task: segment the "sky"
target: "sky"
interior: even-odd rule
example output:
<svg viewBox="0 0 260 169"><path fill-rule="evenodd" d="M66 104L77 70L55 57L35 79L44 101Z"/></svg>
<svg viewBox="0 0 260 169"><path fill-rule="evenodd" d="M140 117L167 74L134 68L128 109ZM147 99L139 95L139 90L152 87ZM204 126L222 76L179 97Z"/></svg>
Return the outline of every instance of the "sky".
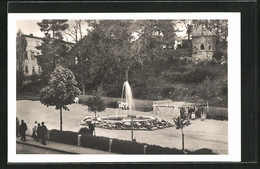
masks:
<svg viewBox="0 0 260 169"><path fill-rule="evenodd" d="M41 20L17 20L16 23L16 31L17 33L19 29L21 30L23 34L28 34L26 35L33 34L35 36L40 37L44 37L44 34L40 31L40 27L37 24L37 22L41 22Z"/></svg>
<svg viewBox="0 0 260 169"><path fill-rule="evenodd" d="M16 31L17 33L19 29L21 30L23 34L28 34L26 35L32 34L37 37L44 37L44 33L40 31L40 27L37 24L37 22L41 22L43 20L16 20ZM184 35L185 37L186 29L185 31L185 26L181 24L177 24L178 29L183 31L178 33L177 32L177 36L183 37ZM71 37L67 36L67 40L66 38L63 40L72 42L73 41ZM87 28L87 26L85 26L85 31ZM84 33L86 34L86 30Z"/></svg>

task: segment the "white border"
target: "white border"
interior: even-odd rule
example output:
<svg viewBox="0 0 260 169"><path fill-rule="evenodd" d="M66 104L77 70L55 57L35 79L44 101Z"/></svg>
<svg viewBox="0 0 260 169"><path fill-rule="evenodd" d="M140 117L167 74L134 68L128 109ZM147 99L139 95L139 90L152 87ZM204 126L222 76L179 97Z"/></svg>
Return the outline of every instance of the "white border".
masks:
<svg viewBox="0 0 260 169"><path fill-rule="evenodd" d="M8 162L10 163L47 162L49 163L66 162L192 162L217 162L237 162L241 161L241 79L241 57L240 53L241 49L240 42L240 13L206 13L200 12L198 13L119 13L89 13L85 14L79 13L50 13L46 14L34 13L26 14L24 13L8 14ZM228 55L228 110L229 114L228 129L228 155L26 155L16 154L15 120L16 112L16 41L16 20L20 19L22 20L47 19L134 19L138 20L153 19L228 19L229 24Z"/></svg>

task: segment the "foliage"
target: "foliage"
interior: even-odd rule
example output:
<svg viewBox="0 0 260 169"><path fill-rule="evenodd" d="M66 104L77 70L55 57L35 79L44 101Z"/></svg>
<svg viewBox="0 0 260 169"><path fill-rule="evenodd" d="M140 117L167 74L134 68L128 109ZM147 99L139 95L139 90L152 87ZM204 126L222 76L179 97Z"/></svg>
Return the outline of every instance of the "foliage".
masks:
<svg viewBox="0 0 260 169"><path fill-rule="evenodd" d="M55 109L60 109L60 130L62 130L62 109L67 110L69 110L67 106L69 104L73 103L74 99L77 95L81 94L80 90L77 87L77 82L72 72L68 69L61 66L57 66L57 68L52 72L51 77L51 78L47 87L43 88L40 92L40 102L46 106L55 106Z"/></svg>
<svg viewBox="0 0 260 169"><path fill-rule="evenodd" d="M94 112L95 114L95 120L96 118L96 112L100 112L105 110L106 107L104 106L106 106L100 95L97 93L99 92L95 93L93 97L88 98L88 99L85 104L88 106L88 111Z"/></svg>
<svg viewBox="0 0 260 169"><path fill-rule="evenodd" d="M146 152L146 154L183 154L183 152L184 151L173 148L163 147L155 145L151 145L142 143L134 142L123 140L113 139L111 147L111 151L115 153L124 154L143 154L144 152L144 145L147 145ZM109 149L109 138L89 135L82 135L81 138L81 146L84 147L102 150L104 151L108 151ZM50 140L53 141L67 144L76 145L77 145L77 137L78 133L69 131L65 131L51 130L50 133ZM203 148L198 150L192 151L186 150L187 154L213 154L212 150L205 148Z"/></svg>
<svg viewBox="0 0 260 169"><path fill-rule="evenodd" d="M65 131L51 130L49 133L49 137L50 141L60 142L61 143L73 145L77 145L77 138L78 134L74 132L69 131Z"/></svg>
<svg viewBox="0 0 260 169"><path fill-rule="evenodd" d="M42 39L43 43L35 48L41 51L41 55L36 55L38 65L41 66L42 72L41 76L48 82L50 75L53 71L57 65L66 65L68 58L67 52L69 48L68 46L69 45L62 41L63 37L61 32L68 28L68 24L66 24L67 20L42 20L42 22L36 23L39 25L40 29L45 35L46 36Z"/></svg>
<svg viewBox="0 0 260 169"><path fill-rule="evenodd" d="M79 89L77 87L77 82L73 74L68 68L64 68L61 66L57 66L57 68L52 72L50 81L49 82L48 86L42 89L41 92L41 100L40 98L41 103L47 106L53 106L57 109L64 108L62 109L68 110L67 106L65 106L74 102L74 98L81 93Z"/></svg>
<svg viewBox="0 0 260 169"><path fill-rule="evenodd" d="M189 120L186 118L188 118L187 115L180 115L182 116L178 116L178 117L173 119L174 123L175 123L176 129L182 129L186 126L189 126L191 124Z"/></svg>
<svg viewBox="0 0 260 169"><path fill-rule="evenodd" d="M81 143L82 147L86 147L90 148L97 149L105 151L108 151L109 149L109 138L105 137L94 136L90 135L83 135L81 138Z"/></svg>

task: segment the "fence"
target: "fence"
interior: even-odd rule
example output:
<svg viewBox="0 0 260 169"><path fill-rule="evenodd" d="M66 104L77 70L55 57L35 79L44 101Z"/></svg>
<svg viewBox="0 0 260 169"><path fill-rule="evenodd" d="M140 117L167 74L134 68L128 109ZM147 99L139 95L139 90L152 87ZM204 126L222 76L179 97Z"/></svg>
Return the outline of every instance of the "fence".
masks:
<svg viewBox="0 0 260 169"><path fill-rule="evenodd" d="M226 119L228 119L228 108L218 107L204 107L204 110L207 114L207 118L212 119L219 119L217 118L223 119L221 118Z"/></svg>
<svg viewBox="0 0 260 169"><path fill-rule="evenodd" d="M149 100L143 100L135 99L133 100L135 107L135 109L139 111L152 111L153 109L152 104L153 106L153 101ZM108 105L112 103L117 103L121 98L106 97L102 97L102 98L106 105ZM81 103L85 103L89 97L92 97L89 95L80 95L79 98L79 102Z"/></svg>

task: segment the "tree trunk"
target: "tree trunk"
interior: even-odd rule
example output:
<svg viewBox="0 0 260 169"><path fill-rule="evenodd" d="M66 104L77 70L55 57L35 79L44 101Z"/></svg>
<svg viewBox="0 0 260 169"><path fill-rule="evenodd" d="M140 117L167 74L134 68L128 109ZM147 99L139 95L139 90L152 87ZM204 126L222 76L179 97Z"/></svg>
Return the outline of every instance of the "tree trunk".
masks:
<svg viewBox="0 0 260 169"><path fill-rule="evenodd" d="M60 131L62 131L62 108L60 108Z"/></svg>
<svg viewBox="0 0 260 169"><path fill-rule="evenodd" d="M81 76L82 90L82 94L85 95L85 85L84 81L85 83L83 72L81 72Z"/></svg>
<svg viewBox="0 0 260 169"><path fill-rule="evenodd" d="M182 150L184 153L184 137L183 128L182 131Z"/></svg>

